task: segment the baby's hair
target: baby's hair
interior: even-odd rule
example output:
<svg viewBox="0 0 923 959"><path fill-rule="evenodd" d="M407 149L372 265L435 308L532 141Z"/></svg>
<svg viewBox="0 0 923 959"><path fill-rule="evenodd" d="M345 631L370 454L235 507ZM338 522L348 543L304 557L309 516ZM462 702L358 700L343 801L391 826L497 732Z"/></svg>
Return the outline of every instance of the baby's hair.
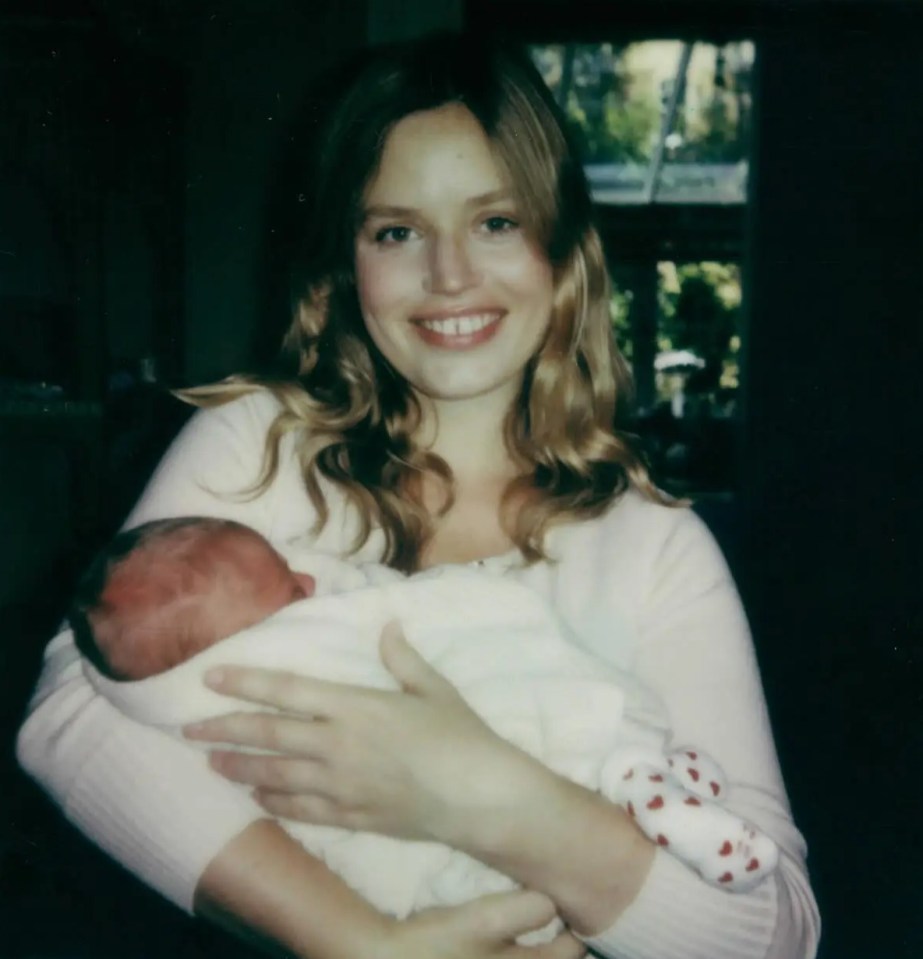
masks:
<svg viewBox="0 0 923 959"><path fill-rule="evenodd" d="M115 679L141 678L128 665L135 658L133 654L155 634L169 630L179 648L198 648L219 638L206 606L226 571L213 545L228 534L258 536L251 528L233 521L209 517L193 516L150 521L119 533L94 558L78 584L68 615L77 648L101 673ZM120 651L127 662L118 662Z"/></svg>

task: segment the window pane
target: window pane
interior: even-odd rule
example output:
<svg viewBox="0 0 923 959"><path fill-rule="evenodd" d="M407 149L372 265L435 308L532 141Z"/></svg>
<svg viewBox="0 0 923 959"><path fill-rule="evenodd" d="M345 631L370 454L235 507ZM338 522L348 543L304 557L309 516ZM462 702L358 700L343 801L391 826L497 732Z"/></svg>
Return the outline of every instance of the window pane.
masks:
<svg viewBox="0 0 923 959"><path fill-rule="evenodd" d="M614 268L612 310L614 328L620 345L634 370L638 394L635 427L642 437L658 481L677 494L729 491L736 487L735 451L738 416L741 285L740 268L736 263L662 261L655 264L639 264Z"/></svg>
<svg viewBox="0 0 923 959"><path fill-rule="evenodd" d="M745 202L752 104L751 87L754 47L749 40L720 45L664 40L654 40L622 45L613 43L532 46L532 55L547 84L570 119L580 141L595 201L606 204L687 203L739 204Z"/></svg>
<svg viewBox="0 0 923 959"><path fill-rule="evenodd" d="M714 404L722 396L738 387L739 318L741 298L740 268L737 264L708 262L679 264L661 261L658 265L658 352L655 364L660 398L673 393L672 387L666 386L664 377L678 369L688 378L685 388Z"/></svg>
<svg viewBox="0 0 923 959"><path fill-rule="evenodd" d="M741 288L739 260L743 255L743 206L747 197L755 47L749 40L723 44L660 39L629 43L555 44L531 47L534 61L574 128L599 214L598 221L609 255L614 290L610 308L615 334L634 372L637 410L633 426L647 445L657 480L673 492L696 494L733 491L737 485L736 448L741 419L738 412Z"/></svg>

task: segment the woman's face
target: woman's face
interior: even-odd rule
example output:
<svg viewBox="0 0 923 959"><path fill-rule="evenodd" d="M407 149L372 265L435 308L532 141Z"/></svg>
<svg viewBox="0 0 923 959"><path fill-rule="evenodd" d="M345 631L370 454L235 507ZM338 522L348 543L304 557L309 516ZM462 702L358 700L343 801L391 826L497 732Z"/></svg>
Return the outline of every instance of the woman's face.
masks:
<svg viewBox="0 0 923 959"><path fill-rule="evenodd" d="M365 192L362 218L355 243L358 296L366 328L382 354L419 394L438 401L456 401L491 396L507 406L517 394L525 365L539 348L549 322L553 293L552 269L543 251L524 231L506 177L494 159L488 139L472 114L461 105L454 104L407 116L394 127L385 144L379 169Z"/></svg>

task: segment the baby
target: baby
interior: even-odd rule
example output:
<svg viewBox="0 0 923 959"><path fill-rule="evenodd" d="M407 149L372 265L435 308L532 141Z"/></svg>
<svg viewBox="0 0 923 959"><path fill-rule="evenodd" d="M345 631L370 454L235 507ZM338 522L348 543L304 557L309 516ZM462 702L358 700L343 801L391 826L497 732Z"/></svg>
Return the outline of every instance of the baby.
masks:
<svg viewBox="0 0 923 959"><path fill-rule="evenodd" d="M317 584L311 575L291 571L288 564L266 540L249 527L219 519L196 517L154 521L119 533L96 558L81 580L69 616L79 650L103 674L116 680L142 680L174 668L215 643L271 616L284 606L315 594Z"/></svg>
<svg viewBox="0 0 923 959"><path fill-rule="evenodd" d="M562 626L537 594L517 582L463 566L442 567L408 577L379 565L356 566L318 553L306 553L294 563L313 573L292 572L286 560L256 531L229 521L196 517L152 522L120 534L93 564L79 585L70 620L90 679L108 699L136 720L176 733L182 725L228 711L228 700L203 686L202 673L216 664L238 664L283 669L335 681L393 689L397 686L378 658L378 640L384 624L396 618L415 649L460 690L468 703L494 731L558 772L624 806L647 835L713 884L731 891L751 889L776 867L776 844L718 803L727 788L718 766L692 748L665 754L668 735L662 710L650 694L631 676L583 652L562 636ZM511 881L465 855L439 845L284 821L282 826L379 909L400 917L427 906L455 903L513 886Z"/></svg>

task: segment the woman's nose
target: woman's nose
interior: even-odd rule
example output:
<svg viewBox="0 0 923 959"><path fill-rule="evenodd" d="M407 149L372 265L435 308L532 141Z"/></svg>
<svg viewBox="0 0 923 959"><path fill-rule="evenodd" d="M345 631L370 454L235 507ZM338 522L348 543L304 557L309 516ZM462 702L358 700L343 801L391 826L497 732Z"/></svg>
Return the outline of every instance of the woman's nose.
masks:
<svg viewBox="0 0 923 959"><path fill-rule="evenodd" d="M473 260L465 238L454 236L433 237L430 242L427 273L424 279L424 288L427 293L449 295L458 294L476 285L480 281L477 267Z"/></svg>

